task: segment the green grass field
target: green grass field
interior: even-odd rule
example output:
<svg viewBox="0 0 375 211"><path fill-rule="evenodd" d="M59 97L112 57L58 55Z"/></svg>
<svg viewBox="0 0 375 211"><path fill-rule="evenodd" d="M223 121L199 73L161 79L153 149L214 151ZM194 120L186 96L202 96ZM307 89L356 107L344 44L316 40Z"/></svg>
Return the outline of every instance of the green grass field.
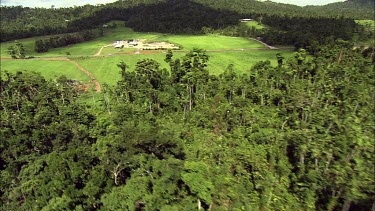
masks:
<svg viewBox="0 0 375 211"><path fill-rule="evenodd" d="M164 62L165 54L128 54L105 57L93 57L76 60L81 66L88 70L98 79L100 83L106 83L114 86L120 78L120 68L116 65L122 61L124 61L129 66L128 70L133 71L137 62L143 59L149 58L158 61L160 64L160 68L165 68L169 69L169 65ZM228 65L233 64L235 70L240 73L246 73L256 62L270 60L273 65L277 65L276 53L281 52L286 59L290 57L293 51L279 50L256 50L252 51L220 52L206 52L209 56L209 60L207 69L212 73L217 75L223 73ZM181 58L186 53L176 52L174 54L174 58Z"/></svg>
<svg viewBox="0 0 375 211"><path fill-rule="evenodd" d="M129 66L128 70L133 71L137 62L143 59L149 58L157 61L161 64L160 68L166 68L169 66L164 62L165 54L150 54L146 55L142 54L127 54L123 55L119 55L106 57L93 57L74 60L77 62L83 67L88 70L96 77L101 84L106 83L111 85L115 85L120 78L120 68L116 65L123 61Z"/></svg>
<svg viewBox="0 0 375 211"><path fill-rule="evenodd" d="M228 65L233 64L235 70L239 73L247 73L256 62L270 60L272 65L277 65L276 53L280 53L284 56L286 61L294 52L290 50L255 50L253 51L233 52L219 53L213 52L209 53L210 59L209 57L208 67L209 71L215 74L219 74L223 73L225 69Z"/></svg>
<svg viewBox="0 0 375 211"><path fill-rule="evenodd" d="M356 22L357 23L363 26L365 26L364 27L366 31L374 33L375 27L375 20L355 20ZM359 45L367 46L369 45L374 46L375 42L374 38L372 35L370 38L363 40L359 40L359 38L358 34L354 34L353 39L354 39L356 44Z"/></svg>
<svg viewBox="0 0 375 211"><path fill-rule="evenodd" d="M192 50L194 48L199 48L207 50L210 57L208 65L208 69L211 73L218 74L222 73L229 64L233 64L235 69L239 72L243 73L250 69L254 63L264 60L271 60L276 66L276 53L281 52L287 59L293 52L289 50L265 50L263 45L253 40L237 37L231 37L215 35L178 35L155 33L134 32L133 30L124 26L124 22L120 21L112 21L117 24L117 28L109 28L105 29L105 36L87 42L61 48L52 49L48 52L39 54L34 51L34 43L36 39L40 39L40 37L18 40L24 44L26 51L26 56L42 57L66 57L68 51L70 54L70 58L76 61L84 68L93 74L101 84L105 83L115 85L119 79L119 69L117 65L120 61L124 61L129 67L129 71L134 70L135 66L138 61L146 58L150 58L157 61L161 64L161 68L168 68L168 66L164 61L165 53L149 54L128 54L136 49L133 48L115 49L111 46L103 48L100 56L93 57L103 46L111 45L115 40L146 39L146 42L167 41L182 46L184 51ZM87 82L89 78L70 62L64 61L19 60L1 60L1 70L8 70L12 72L25 69L33 71L41 72L44 77L55 79L60 75L64 74L69 78L80 80ZM1 43L1 57L5 58L9 58L7 49L13 42ZM174 56L175 58L183 56L186 52L181 52L175 51ZM259 25L255 22L248 22L250 23Z"/></svg>
<svg viewBox="0 0 375 211"><path fill-rule="evenodd" d="M355 22L359 24L365 26L370 28L368 29L370 29L374 30L375 28L375 20L356 20Z"/></svg>
<svg viewBox="0 0 375 211"><path fill-rule="evenodd" d="M255 29L259 29L258 30L266 28L266 26L262 24L261 24L258 22L253 20L253 21L246 22L245 24L249 27L255 27Z"/></svg>
<svg viewBox="0 0 375 211"><path fill-rule="evenodd" d="M60 76L63 75L67 76L67 78L83 81L85 84L91 79L83 73L73 64L67 61L53 61L31 60L1 60L1 72L3 73L6 71L13 73L24 70L31 71L40 72L45 78L54 80Z"/></svg>
<svg viewBox="0 0 375 211"><path fill-rule="evenodd" d="M240 37L233 37L214 35L163 35L149 41L165 41L177 44L181 46L186 50L191 50L194 48L201 48L207 50L235 49L248 48L264 48L263 45L255 41Z"/></svg>

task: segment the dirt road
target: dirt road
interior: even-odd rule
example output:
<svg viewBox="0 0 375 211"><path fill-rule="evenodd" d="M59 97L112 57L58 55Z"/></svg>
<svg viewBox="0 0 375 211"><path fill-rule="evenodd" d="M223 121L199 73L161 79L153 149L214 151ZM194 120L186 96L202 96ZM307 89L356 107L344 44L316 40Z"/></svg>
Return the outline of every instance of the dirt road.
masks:
<svg viewBox="0 0 375 211"><path fill-rule="evenodd" d="M76 61L70 60L69 59L67 60L74 64L77 68L83 72L88 76L90 77L92 83L94 84L96 92L100 92L101 90L101 86L100 84L96 79L90 72L85 69L79 64Z"/></svg>
<svg viewBox="0 0 375 211"><path fill-rule="evenodd" d="M275 49L279 49L273 46L271 46L257 39L252 38L248 38L250 39L258 42L262 44L268 48L274 50Z"/></svg>
<svg viewBox="0 0 375 211"><path fill-rule="evenodd" d="M96 92L100 92L101 90L101 86L100 84L94 76L87 70L83 68L80 64L75 61L68 59L70 58L62 57L51 57L47 58L35 58L35 60L52 61L65 61L69 62L73 64L81 71L85 74L91 79L90 82L92 82L94 85ZM2 60L13 60L10 58L0 58Z"/></svg>
<svg viewBox="0 0 375 211"><path fill-rule="evenodd" d="M100 56L101 53L104 48L112 46L113 45L105 45L107 46L102 46L96 54L93 55L95 56Z"/></svg>

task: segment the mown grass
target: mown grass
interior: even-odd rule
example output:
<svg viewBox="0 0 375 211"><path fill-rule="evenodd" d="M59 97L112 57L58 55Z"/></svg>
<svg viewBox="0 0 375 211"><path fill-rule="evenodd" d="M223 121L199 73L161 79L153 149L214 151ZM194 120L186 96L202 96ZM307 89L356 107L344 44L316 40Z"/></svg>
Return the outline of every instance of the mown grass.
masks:
<svg viewBox="0 0 375 211"><path fill-rule="evenodd" d="M370 29L374 30L375 28L375 20L355 20L355 22L361 25L368 27Z"/></svg>
<svg viewBox="0 0 375 211"><path fill-rule="evenodd" d="M82 81L86 83L90 80L89 77L82 72L73 64L67 61L54 61L32 60L1 60L1 71L2 75L5 71L12 73L25 70L30 71L40 72L45 78L50 79L56 80L60 76L64 75L68 78Z"/></svg>
<svg viewBox="0 0 375 211"><path fill-rule="evenodd" d="M134 52L137 50L134 48L127 48L117 49L111 46L109 47L107 47L103 48L103 49L100 55L106 56L107 55L120 54L125 53Z"/></svg>
<svg viewBox="0 0 375 211"><path fill-rule="evenodd" d="M210 56L208 64L208 69L211 73L218 74L223 73L226 68L231 64L233 64L235 69L237 73L247 73L256 62L270 60L272 65L276 66L277 64L276 53L280 53L284 56L286 61L294 52L290 50L252 50L254 51L232 52L227 52L223 53L219 52L210 52L209 55Z"/></svg>
<svg viewBox="0 0 375 211"><path fill-rule="evenodd" d="M125 55L120 55L105 57L93 57L78 59L74 60L77 62L83 67L91 72L94 76L101 84L106 83L110 85L115 85L120 78L120 71L121 69L117 66L121 61L125 62L128 66L128 71L134 71L136 63L141 60L148 58L153 59L157 61L161 64L160 68L166 68L169 66L164 62L165 54L147 54L149 55L141 54L123 54Z"/></svg>
<svg viewBox="0 0 375 211"><path fill-rule="evenodd" d="M25 52L27 56L34 55L35 55L35 50L34 52L35 44L35 40L36 40L41 37L34 37L32 38L23 39L17 40L17 41L23 44L26 51L27 52ZM0 43L0 54L2 58L10 58L10 56L8 50L8 49L10 46L15 44L15 41L8 41L10 42L6 42Z"/></svg>
<svg viewBox="0 0 375 211"><path fill-rule="evenodd" d="M356 22L357 23L363 26L364 26L365 30L369 32L374 33L375 27L375 20L355 20ZM366 46L371 45L372 47L375 43L374 37L373 36L365 40L360 40L359 42L359 38L358 34L355 33L353 37L353 39L357 45L361 45Z"/></svg>
<svg viewBox="0 0 375 211"><path fill-rule="evenodd" d="M245 23L247 26L251 28L251 27L255 27L255 29L259 29L258 30L266 28L266 26L256 21L253 20Z"/></svg>
<svg viewBox="0 0 375 211"><path fill-rule="evenodd" d="M169 69L169 65L164 62L165 54L128 54L105 57L93 57L76 60L79 64L89 71L97 78L100 83L106 83L110 85L115 85L120 78L120 68L116 66L122 61L128 65L128 71L134 71L137 61L148 58L153 59L160 63L160 68L165 68ZM206 52L209 56L209 60L207 68L210 73L217 75L223 73L228 65L233 64L235 70L239 73L247 73L255 63L261 61L270 60L273 65L277 65L276 53L280 52L286 59L290 57L293 51L279 50L255 50L253 51L245 51L223 52ZM186 54L182 52L174 52L174 58L180 58Z"/></svg>
<svg viewBox="0 0 375 211"><path fill-rule="evenodd" d="M165 41L176 44L180 45L183 49L187 50L191 50L194 48L201 48L207 50L235 49L250 48L264 48L263 45L255 41L240 37L232 37L216 35L163 35L149 41Z"/></svg>

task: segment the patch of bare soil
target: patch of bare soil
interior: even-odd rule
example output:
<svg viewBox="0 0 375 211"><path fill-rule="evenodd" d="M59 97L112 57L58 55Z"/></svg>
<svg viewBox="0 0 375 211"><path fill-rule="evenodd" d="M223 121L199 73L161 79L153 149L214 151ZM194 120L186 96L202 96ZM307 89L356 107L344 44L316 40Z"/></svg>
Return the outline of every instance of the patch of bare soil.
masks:
<svg viewBox="0 0 375 211"><path fill-rule="evenodd" d="M162 50L143 50L139 52L142 54L147 54L145 55L150 54L158 54L162 53ZM164 52L166 52L165 50Z"/></svg>
<svg viewBox="0 0 375 211"><path fill-rule="evenodd" d="M85 69L75 61L71 60L68 60L72 63L80 70L90 77L91 80L89 81L92 82L94 84L95 88L96 91L99 92L101 91L101 87L99 83L91 73Z"/></svg>

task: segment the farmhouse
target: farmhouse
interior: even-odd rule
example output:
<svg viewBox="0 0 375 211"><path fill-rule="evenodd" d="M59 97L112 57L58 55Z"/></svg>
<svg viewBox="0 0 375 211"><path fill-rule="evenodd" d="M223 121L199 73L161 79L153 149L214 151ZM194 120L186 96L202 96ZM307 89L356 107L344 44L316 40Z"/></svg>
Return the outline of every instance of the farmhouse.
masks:
<svg viewBox="0 0 375 211"><path fill-rule="evenodd" d="M138 46L138 43L135 41L129 41L128 43L128 47L131 47Z"/></svg>
<svg viewBox="0 0 375 211"><path fill-rule="evenodd" d="M147 40L130 39L132 40L123 40L114 42L113 45L114 48L134 48L142 50L154 50L173 49L179 49L179 47L167 42L161 42L143 43Z"/></svg>
<svg viewBox="0 0 375 211"><path fill-rule="evenodd" d="M117 41L113 43L114 48L121 48L125 47L125 45L126 41L122 40L121 41Z"/></svg>
<svg viewBox="0 0 375 211"><path fill-rule="evenodd" d="M125 46L123 44L119 43L115 45L114 44L114 48L123 48Z"/></svg>

